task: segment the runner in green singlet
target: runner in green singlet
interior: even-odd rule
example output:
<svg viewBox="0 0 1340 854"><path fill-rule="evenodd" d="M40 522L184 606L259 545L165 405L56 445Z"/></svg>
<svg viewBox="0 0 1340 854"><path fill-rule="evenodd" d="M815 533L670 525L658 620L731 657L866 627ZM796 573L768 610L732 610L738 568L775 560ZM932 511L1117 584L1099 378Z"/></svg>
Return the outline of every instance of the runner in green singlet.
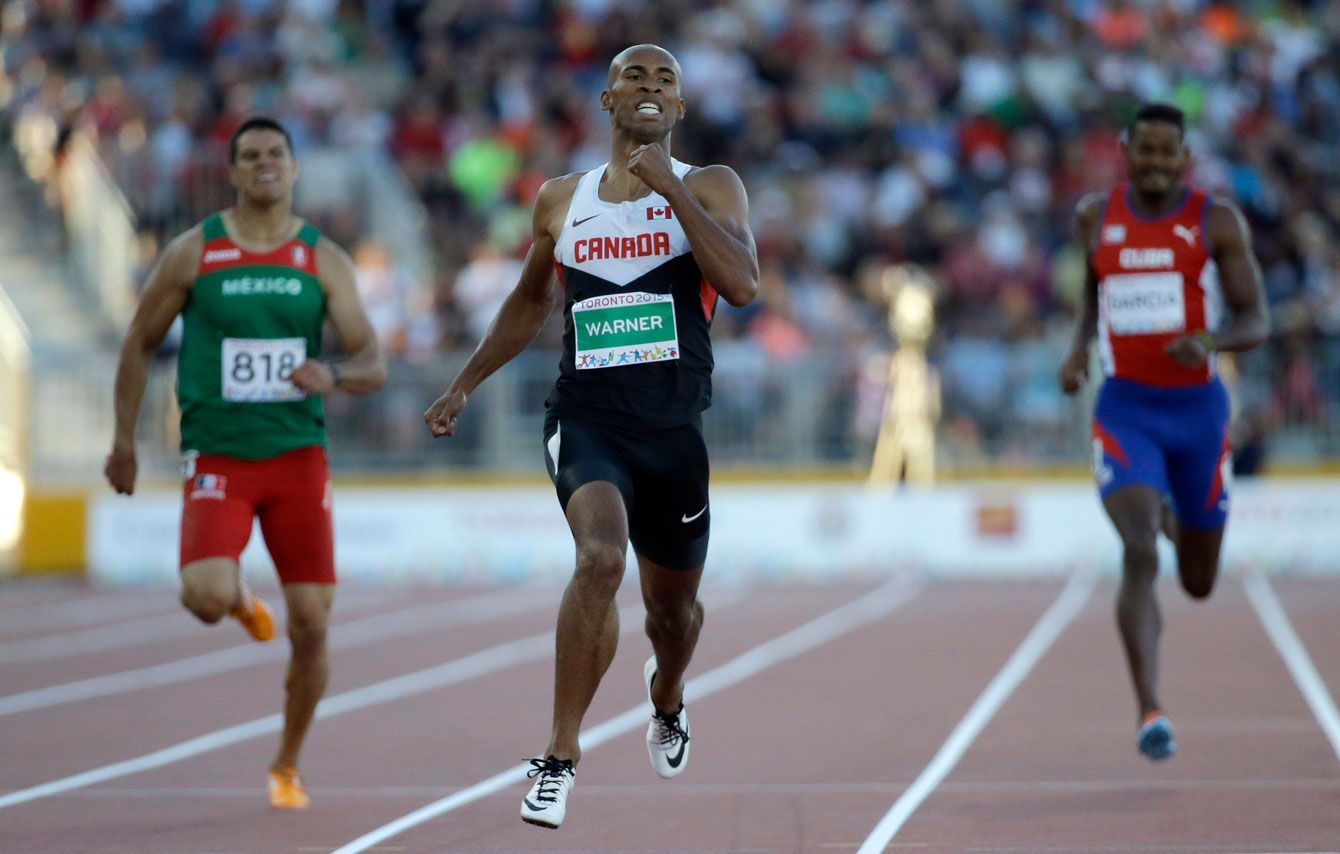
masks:
<svg viewBox="0 0 1340 854"><path fill-rule="evenodd" d="M242 582L238 561L257 517L284 589L292 654L285 683L284 729L268 778L270 804L276 807L305 807L309 801L296 771L300 747L328 678L326 632L335 583L330 489L321 395L338 388L357 394L371 393L385 381L386 365L357 293L353 265L344 251L290 212L297 167L288 133L273 120L257 117L242 123L230 142L230 179L237 192L237 205L204 221L172 241L150 276L121 352L115 387L116 431L104 473L117 493L133 494L137 472L134 435L151 359L177 315L183 316L184 334L177 367L184 467L181 543L182 603L208 625L235 616L256 640L267 641L275 634L272 613ZM329 319L349 357L338 364L319 362L322 328Z"/></svg>

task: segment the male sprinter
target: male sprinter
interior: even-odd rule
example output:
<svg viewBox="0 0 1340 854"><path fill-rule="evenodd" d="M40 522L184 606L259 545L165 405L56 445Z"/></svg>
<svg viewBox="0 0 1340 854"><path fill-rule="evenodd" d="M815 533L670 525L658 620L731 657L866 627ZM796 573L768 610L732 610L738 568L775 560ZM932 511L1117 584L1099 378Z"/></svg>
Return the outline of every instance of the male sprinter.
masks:
<svg viewBox="0 0 1340 854"><path fill-rule="evenodd" d="M1157 697L1160 617L1154 586L1158 571L1156 544L1167 495L1177 522L1175 540L1179 578L1185 591L1195 599L1208 598L1215 581L1228 505L1228 395L1216 372L1216 351L1244 352L1264 342L1269 328L1258 266L1252 254L1247 224L1236 207L1183 183L1189 163L1182 111L1166 104L1141 107L1122 144L1131 183L1082 200L1078 209L1078 233L1090 257L1083 307L1070 353L1061 370L1062 389L1073 394L1087 378L1090 343L1096 331L1106 379L1098 395L1093 423L1094 469L1103 504L1123 543L1123 574L1115 612L1133 680L1139 711L1138 750L1152 760L1166 759L1176 750L1173 728ZM1233 315L1226 324L1219 322L1224 302Z"/></svg>
<svg viewBox="0 0 1340 854"><path fill-rule="evenodd" d="M236 617L256 640L269 641L275 633L270 609L247 590L238 568L256 515L283 586L292 652L286 680L285 720L280 745L269 772L269 799L273 807L305 807L309 801L296 770L299 750L328 678L326 630L335 584L330 490L321 395L336 388L359 394L375 391L385 379L385 362L357 294L352 262L340 248L291 213L292 190L297 171L288 133L270 118L251 118L240 126L230 141L230 179L238 194L235 207L210 217L172 242L151 274L121 352L115 387L116 431L104 473L117 493L133 494L137 470L134 435L150 361L177 314L183 315L184 334L177 365L185 473L180 552L183 605L202 621L212 625L226 615ZM328 317L350 358L338 365L317 361L323 325Z"/></svg>
<svg viewBox="0 0 1340 854"><path fill-rule="evenodd" d="M541 329L554 303L556 267L563 289L564 349L544 428L545 461L576 543L576 569L562 599L557 625L553 729L543 757L532 760L534 781L520 814L526 822L555 829L564 820L567 796L581 755L578 739L581 721L616 650L618 631L615 595L622 578L630 538L638 561L646 618L645 628L654 652L643 672L653 711L647 737L651 764L663 778L680 774L688 757L689 728L682 701L683 679L704 619L697 593L709 541L708 460L701 430L701 413L710 403L711 352L709 330L718 294L732 305L746 305L756 294L758 270L745 190L735 172L724 166L693 167L670 158L670 133L685 111L679 63L657 45L636 45L614 57L600 105L610 115L613 153L602 168L550 180L542 188L533 209L533 244L519 279L474 355L424 417L434 436L451 436L469 395L487 377L523 350Z"/></svg>

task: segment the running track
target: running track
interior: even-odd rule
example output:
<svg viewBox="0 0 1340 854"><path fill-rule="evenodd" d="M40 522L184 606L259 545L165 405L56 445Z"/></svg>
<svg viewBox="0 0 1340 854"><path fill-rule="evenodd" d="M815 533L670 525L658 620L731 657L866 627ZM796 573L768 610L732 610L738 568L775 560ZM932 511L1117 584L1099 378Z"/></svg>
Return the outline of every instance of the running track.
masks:
<svg viewBox="0 0 1340 854"><path fill-rule="evenodd" d="M968 854L1260 854L1340 851L1340 722L1332 698L1340 680L1340 579L1226 577L1208 604L1193 604L1165 579L1163 695L1178 731L1179 755L1164 765L1147 764L1133 750L1135 714L1111 616L1113 583L1077 576L1011 581L847 581L824 586L706 587L708 620L690 676L693 753L688 772L672 782L656 778L646 762L641 664L647 654L635 590L623 590L623 644L587 718L586 749L564 827L552 832L520 823L521 762L547 738L552 674L552 628L559 592L551 588L343 590L337 601L331 686L302 765L315 804L304 812L274 813L263 803L263 774L274 747L285 650L247 643L235 623L206 631L178 611L171 591L100 591L57 581L0 584L0 852L7 854L303 854L371 852L960 852Z"/></svg>

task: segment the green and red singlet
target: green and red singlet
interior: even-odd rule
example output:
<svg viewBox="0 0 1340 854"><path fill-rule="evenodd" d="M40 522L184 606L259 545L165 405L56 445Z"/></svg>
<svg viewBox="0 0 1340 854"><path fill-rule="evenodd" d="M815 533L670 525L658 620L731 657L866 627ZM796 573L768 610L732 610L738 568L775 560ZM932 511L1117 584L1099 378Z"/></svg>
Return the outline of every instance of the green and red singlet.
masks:
<svg viewBox="0 0 1340 854"><path fill-rule="evenodd" d="M178 361L178 394L181 411L181 450L247 459L266 459L296 448L325 444L324 414L320 395L306 396L287 380L300 363L319 354L327 302L317 276L315 250L320 233L306 223L294 238L266 255L249 252L230 240L219 213L203 222L204 244L199 273L183 311L183 339Z"/></svg>

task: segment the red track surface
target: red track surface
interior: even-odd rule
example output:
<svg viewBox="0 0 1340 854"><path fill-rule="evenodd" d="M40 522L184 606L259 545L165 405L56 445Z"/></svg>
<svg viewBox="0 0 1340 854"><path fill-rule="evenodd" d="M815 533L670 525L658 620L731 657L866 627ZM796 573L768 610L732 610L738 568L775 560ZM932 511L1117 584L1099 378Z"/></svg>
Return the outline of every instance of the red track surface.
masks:
<svg viewBox="0 0 1340 854"><path fill-rule="evenodd" d="M1112 583L1100 582L1079 613L895 835L888 851L978 854L1241 854L1340 851L1340 762L1250 605L1240 578L1228 577L1208 604L1192 604L1169 582L1160 589L1165 613L1163 696L1177 729L1180 752L1167 764L1149 764L1134 752L1135 710L1111 617ZM1026 581L928 583L892 612L691 703L693 754L688 772L671 782L656 778L647 763L640 726L586 751L563 828L553 832L523 825L516 814L527 784L514 784L368 847L375 852L801 852L854 852L925 767L1064 586L1061 578ZM0 852L7 854L198 854L330 852L428 803L475 785L540 751L548 735L553 653L542 651L515 664L317 722L302 766L314 803L306 812L273 812L264 804L263 777L277 736L267 733L151 769L0 808ZM279 710L283 656L208 676L0 715L0 796L137 757ZM50 582L0 585L0 700L23 692L247 645L235 624L208 630L191 626L169 590L101 592ZM487 611L336 650L329 697L551 630L559 591L515 590L538 606L489 619ZM702 674L876 588L874 581L758 588L741 597L721 587L707 590L708 621L690 676ZM1275 579L1272 585L1327 687L1340 685L1340 644L1336 644L1340 580ZM479 597L480 590L347 591L340 595L332 640L355 621L394 627L406 609ZM627 620L620 651L586 721L593 726L645 701L640 666L649 650L636 618ZM62 637L133 638L135 624L147 627L143 642L60 653ZM46 654L25 659L22 652L41 641Z"/></svg>

